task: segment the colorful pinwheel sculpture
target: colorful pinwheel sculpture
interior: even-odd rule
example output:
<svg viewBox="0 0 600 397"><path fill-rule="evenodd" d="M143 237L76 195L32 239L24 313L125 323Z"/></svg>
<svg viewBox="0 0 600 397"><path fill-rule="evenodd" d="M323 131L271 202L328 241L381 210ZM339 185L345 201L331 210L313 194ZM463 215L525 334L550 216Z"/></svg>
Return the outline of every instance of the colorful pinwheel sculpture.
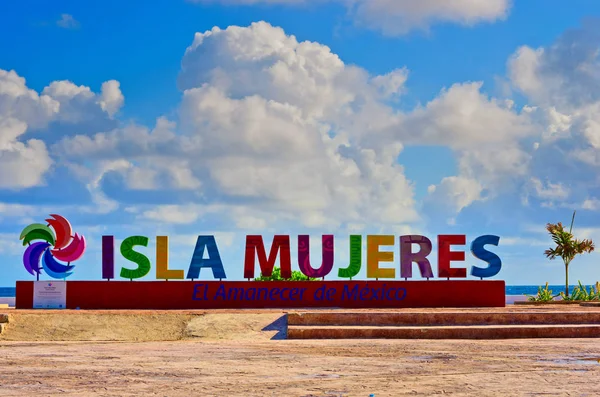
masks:
<svg viewBox="0 0 600 397"><path fill-rule="evenodd" d="M27 226L21 233L20 238L23 242L23 246L29 245L23 254L23 263L26 270L32 275L36 275L38 280L42 269L44 270L47 275L55 279L65 279L71 275L75 266L70 263L81 258L85 250L86 244L84 236L80 236L76 232L73 236L71 225L67 219L59 215L51 214L49 219L46 219L47 225L37 223ZM59 261L66 262L67 264L60 263Z"/></svg>

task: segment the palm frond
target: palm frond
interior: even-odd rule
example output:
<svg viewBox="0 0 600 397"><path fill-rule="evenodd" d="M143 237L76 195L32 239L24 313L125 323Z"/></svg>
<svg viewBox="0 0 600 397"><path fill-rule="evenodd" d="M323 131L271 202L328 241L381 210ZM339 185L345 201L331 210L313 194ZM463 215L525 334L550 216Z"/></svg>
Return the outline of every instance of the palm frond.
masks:
<svg viewBox="0 0 600 397"><path fill-rule="evenodd" d="M595 248L594 243L590 239L579 240L574 238L573 234L565 230L563 225L560 222L556 224L547 223L546 229L550 235L556 247L545 250L544 255L548 258L552 260L560 256L566 264L570 263L576 255L593 252Z"/></svg>

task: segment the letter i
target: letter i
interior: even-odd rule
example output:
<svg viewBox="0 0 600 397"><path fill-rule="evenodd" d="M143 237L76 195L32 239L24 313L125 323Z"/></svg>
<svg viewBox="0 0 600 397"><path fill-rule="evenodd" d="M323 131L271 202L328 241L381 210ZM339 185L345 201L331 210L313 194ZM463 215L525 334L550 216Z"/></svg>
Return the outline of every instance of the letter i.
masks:
<svg viewBox="0 0 600 397"><path fill-rule="evenodd" d="M107 280L114 279L114 236L102 236L102 278Z"/></svg>

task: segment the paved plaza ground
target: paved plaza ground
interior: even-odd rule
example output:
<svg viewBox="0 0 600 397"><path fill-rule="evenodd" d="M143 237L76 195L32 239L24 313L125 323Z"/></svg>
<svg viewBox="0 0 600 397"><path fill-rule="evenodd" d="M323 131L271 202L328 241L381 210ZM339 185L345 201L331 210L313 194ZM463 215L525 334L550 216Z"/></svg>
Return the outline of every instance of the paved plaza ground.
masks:
<svg viewBox="0 0 600 397"><path fill-rule="evenodd" d="M13 321L0 339L0 394L4 396L75 396L88 395L111 396L370 396L433 395L518 396L596 396L600 387L600 344L597 339L537 339L482 341L460 340L345 340L299 341L282 339L281 312L241 313L228 312L199 315L192 313L132 313L128 314L86 313L56 314L12 313ZM155 340L161 336L169 341Z"/></svg>
<svg viewBox="0 0 600 397"><path fill-rule="evenodd" d="M596 396L600 387L600 345L594 340L444 341L271 341L224 340L220 341L195 341L126 343L112 342L52 342L48 343L6 342L0 345L1 369L0 374L1 394L7 396L58 395L151 396L369 396L430 395L434 394L492 396Z"/></svg>

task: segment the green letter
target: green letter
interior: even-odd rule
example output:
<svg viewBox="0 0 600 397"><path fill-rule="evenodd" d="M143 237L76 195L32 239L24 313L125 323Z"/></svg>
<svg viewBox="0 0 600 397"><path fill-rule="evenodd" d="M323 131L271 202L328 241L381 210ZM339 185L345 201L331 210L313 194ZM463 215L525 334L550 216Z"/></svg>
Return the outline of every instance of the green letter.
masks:
<svg viewBox="0 0 600 397"><path fill-rule="evenodd" d="M343 278L351 278L356 276L360 272L362 264L362 235L350 235L350 264L348 268L338 270L338 277Z"/></svg>
<svg viewBox="0 0 600 397"><path fill-rule="evenodd" d="M121 268L120 277L128 279L136 279L141 278L148 274L151 268L149 259L144 255L133 250L133 246L142 246L147 247L148 243L148 238L143 236L132 236L125 239L121 244L120 251L124 258L137 264L139 266L134 270L125 268Z"/></svg>

